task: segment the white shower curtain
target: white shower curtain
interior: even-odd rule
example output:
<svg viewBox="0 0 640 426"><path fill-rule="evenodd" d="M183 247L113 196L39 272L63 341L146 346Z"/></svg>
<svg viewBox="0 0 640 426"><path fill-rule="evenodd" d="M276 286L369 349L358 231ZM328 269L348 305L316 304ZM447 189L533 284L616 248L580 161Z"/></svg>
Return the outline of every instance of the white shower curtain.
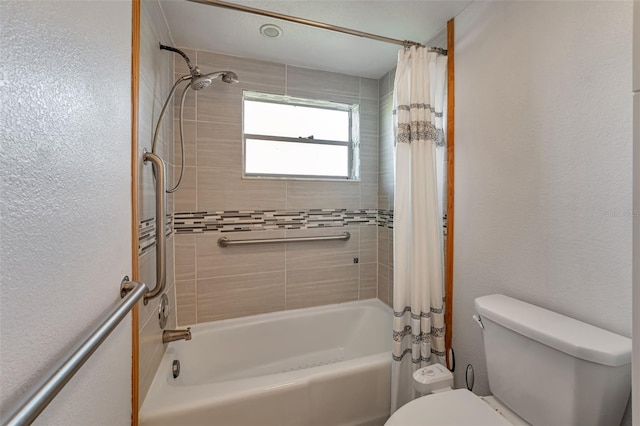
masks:
<svg viewBox="0 0 640 426"><path fill-rule="evenodd" d="M391 413L417 396L412 385L412 372L435 362L445 364L443 291L444 279L443 221L444 145L443 113L446 109L446 57L423 48L412 47L399 51L394 91L395 171L394 232L394 276L393 303L394 313L393 336L392 389Z"/></svg>

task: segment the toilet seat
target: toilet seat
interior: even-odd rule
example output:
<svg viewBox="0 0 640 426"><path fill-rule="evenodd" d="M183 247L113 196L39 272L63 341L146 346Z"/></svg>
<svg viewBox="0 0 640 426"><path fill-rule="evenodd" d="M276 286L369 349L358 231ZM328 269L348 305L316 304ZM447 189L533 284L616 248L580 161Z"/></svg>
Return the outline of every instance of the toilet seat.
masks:
<svg viewBox="0 0 640 426"><path fill-rule="evenodd" d="M396 411L385 424L385 426L512 426L512 424L476 395L465 389L459 389L432 394L418 398L408 403Z"/></svg>

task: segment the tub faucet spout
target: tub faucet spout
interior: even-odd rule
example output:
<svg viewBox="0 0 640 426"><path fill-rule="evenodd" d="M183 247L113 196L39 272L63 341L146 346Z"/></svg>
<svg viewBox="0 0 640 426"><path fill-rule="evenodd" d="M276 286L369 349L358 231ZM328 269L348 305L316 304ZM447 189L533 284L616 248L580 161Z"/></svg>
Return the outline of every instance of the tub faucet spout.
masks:
<svg viewBox="0 0 640 426"><path fill-rule="evenodd" d="M191 332L191 327L189 327L185 330L164 330L162 335L162 339L163 343L167 343L179 340L191 340L192 337Z"/></svg>

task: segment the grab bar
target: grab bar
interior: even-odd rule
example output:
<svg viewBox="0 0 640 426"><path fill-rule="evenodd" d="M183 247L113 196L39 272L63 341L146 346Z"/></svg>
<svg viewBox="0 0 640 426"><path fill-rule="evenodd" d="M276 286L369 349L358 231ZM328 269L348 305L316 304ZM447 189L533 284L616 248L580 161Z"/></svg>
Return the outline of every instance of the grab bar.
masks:
<svg viewBox="0 0 640 426"><path fill-rule="evenodd" d="M74 346L61 361L52 368L47 376L28 390L23 398L5 412L0 423L4 426L30 425L53 399L116 327L148 289L145 283L129 281L127 276L121 284L121 294L122 300L104 316L99 326L94 329L83 338L80 343Z"/></svg>
<svg viewBox="0 0 640 426"><path fill-rule="evenodd" d="M337 235L325 236L303 237L282 238L260 239L234 240L230 240L226 237L222 237L218 239L218 246L223 247L227 247L233 245L261 244L266 243L283 243L300 242L317 241L340 240L346 241L350 239L350 232L344 232L343 234Z"/></svg>
<svg viewBox="0 0 640 426"><path fill-rule="evenodd" d="M156 283L155 287L144 295L144 304L146 305L148 301L158 296L164 292L166 283L166 264L165 260L166 252L165 215L166 196L165 189L165 165L163 160L157 155L150 152L145 152L143 158L145 163L150 160L155 173L155 190L156 194L155 203L156 214L155 218L156 238Z"/></svg>

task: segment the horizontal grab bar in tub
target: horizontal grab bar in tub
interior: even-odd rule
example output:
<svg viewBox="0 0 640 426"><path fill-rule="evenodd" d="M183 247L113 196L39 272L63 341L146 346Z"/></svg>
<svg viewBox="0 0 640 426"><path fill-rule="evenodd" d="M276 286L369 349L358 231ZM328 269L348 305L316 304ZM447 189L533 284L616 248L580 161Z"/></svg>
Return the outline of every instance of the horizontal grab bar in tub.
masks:
<svg viewBox="0 0 640 426"><path fill-rule="evenodd" d="M302 237L279 238L261 239L234 240L230 240L226 237L222 237L218 239L218 245L221 247L227 247L233 245L261 244L266 243L288 243L297 242L320 241L340 240L345 241L350 239L350 232L345 232L339 235L324 236Z"/></svg>

